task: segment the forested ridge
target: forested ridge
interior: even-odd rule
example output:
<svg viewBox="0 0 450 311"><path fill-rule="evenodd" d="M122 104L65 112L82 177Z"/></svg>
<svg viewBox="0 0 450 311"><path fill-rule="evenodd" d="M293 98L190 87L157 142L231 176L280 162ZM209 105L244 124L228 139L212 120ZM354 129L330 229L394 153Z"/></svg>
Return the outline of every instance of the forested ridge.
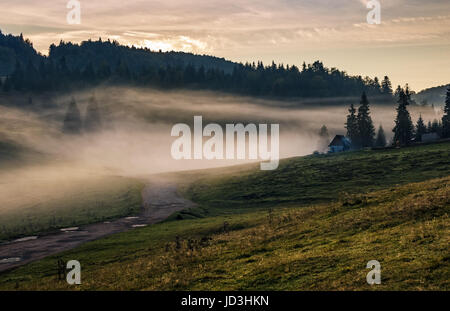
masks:
<svg viewBox="0 0 450 311"><path fill-rule="evenodd" d="M334 68L327 68L322 62L318 61L298 67L294 65L253 63L236 63L217 57L180 52L170 52L152 51L146 48L129 47L110 40L84 41L80 45L62 41L57 45L52 44L49 48L49 56L44 56L35 51L31 42L22 36L5 35L0 32L0 61L1 91L6 92L27 90L32 92L60 90L70 90L102 84L122 84L166 89L181 88L214 90L246 95L257 96L317 98L359 96L363 91L372 96L377 96L387 102L393 102L392 84L387 76L382 79L348 75L345 71Z"/></svg>

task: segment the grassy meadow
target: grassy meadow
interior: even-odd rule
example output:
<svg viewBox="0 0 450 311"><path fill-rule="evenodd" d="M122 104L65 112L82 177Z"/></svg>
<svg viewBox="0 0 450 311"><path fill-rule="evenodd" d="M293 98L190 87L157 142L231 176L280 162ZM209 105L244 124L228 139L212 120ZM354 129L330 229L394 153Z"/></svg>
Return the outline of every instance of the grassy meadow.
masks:
<svg viewBox="0 0 450 311"><path fill-rule="evenodd" d="M253 165L230 169L229 174L217 175L227 169L221 169L182 173L181 191L201 205L198 209L175 215L173 220L111 236L85 244L75 249L0 274L0 289L43 290L53 289L72 290L353 290L449 290L450 268L448 247L450 240L450 184L449 143L381 151L365 151L336 155L287 159L281 162L280 169L273 172L258 172ZM56 260L61 255L65 260L78 259L82 267L82 286L70 287L66 282L56 281ZM366 284L367 262L374 259L381 263L382 284L375 287Z"/></svg>
<svg viewBox="0 0 450 311"><path fill-rule="evenodd" d="M38 151L17 139L10 139L0 136L0 242L37 234L43 234L66 227L78 226L113 219L138 213L142 205L141 192L144 186L144 182L138 179L118 176L107 172L99 172L86 169L80 169L80 165L75 164Z"/></svg>
<svg viewBox="0 0 450 311"><path fill-rule="evenodd" d="M256 209L285 206L303 206L315 203L322 203L339 200L342 195L374 191L408 183L424 181L433 178L450 176L450 143L435 144L396 149L358 151L339 154L313 155L282 160L278 168L273 171L259 171L259 165L250 165L182 173L178 173L186 180L190 180L181 185L180 190L184 196L199 204L199 208L180 212L176 217L181 218L201 217L249 211L249 208Z"/></svg>

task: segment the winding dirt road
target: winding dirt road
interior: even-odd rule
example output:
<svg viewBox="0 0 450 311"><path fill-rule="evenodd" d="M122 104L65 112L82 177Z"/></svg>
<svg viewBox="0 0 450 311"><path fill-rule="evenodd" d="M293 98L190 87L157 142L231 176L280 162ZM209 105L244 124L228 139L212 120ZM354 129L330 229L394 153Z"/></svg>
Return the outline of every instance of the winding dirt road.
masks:
<svg viewBox="0 0 450 311"><path fill-rule="evenodd" d="M163 220L173 213L187 208L194 207L194 203L179 196L174 185L170 183L161 183L149 182L142 191L143 203L143 208L140 214L133 217L127 217L108 222L97 223L79 227L63 229L59 232L46 235L25 238L2 244L0 244L0 272L64 251L74 248L86 242L95 240L112 234L126 231L137 227L141 227L159 222Z"/></svg>

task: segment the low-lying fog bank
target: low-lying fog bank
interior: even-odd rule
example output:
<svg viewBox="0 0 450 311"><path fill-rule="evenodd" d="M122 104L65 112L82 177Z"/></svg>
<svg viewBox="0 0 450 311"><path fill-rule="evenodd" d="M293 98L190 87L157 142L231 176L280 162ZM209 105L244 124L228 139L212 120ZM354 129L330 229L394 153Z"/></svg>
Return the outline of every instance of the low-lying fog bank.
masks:
<svg viewBox="0 0 450 311"><path fill-rule="evenodd" d="M176 137L171 137L171 129L177 123L187 123L192 129L194 116L203 116L203 127L210 123L226 124L231 123L279 124L279 145L281 158L310 154L319 148L319 129L326 124L331 138L336 134L345 134L344 126L348 107L338 106L291 105L280 102L227 95L209 92L181 91L165 92L124 88L107 88L91 90L62 96L40 96L32 99L34 106L46 108L38 109L19 109L10 104L5 106L5 98L0 98L0 149L0 216L18 219L25 215L44 215L53 219L56 207L60 212L73 208L69 205L79 201L81 214L86 203L111 197L110 192L115 191L120 195L129 193L130 182L117 180L115 176L143 176L157 173L217 167L245 163L249 160L174 160L171 155L171 147ZM371 114L376 128L381 124L390 140L396 107L371 105ZM432 120L441 116L430 108L410 107L412 117L415 122L420 113L425 120ZM77 104L71 106L72 112L68 117L67 110L73 98ZM14 227L9 232L27 232ZM27 162L21 162L22 153L27 155ZM79 131L79 134L67 133L68 129ZM14 165L8 163L6 158L15 159ZM14 98L18 101L30 101L25 98Z"/></svg>
<svg viewBox="0 0 450 311"><path fill-rule="evenodd" d="M345 134L344 126L348 107L336 106L311 105L294 108L286 108L286 103L206 92L184 91L160 92L162 91L124 88L100 88L54 98L53 103L57 107L45 109L41 112L32 112L0 106L0 135L45 153L49 153L60 161L74 163L85 169L113 171L118 174L133 175L143 175L167 171L186 170L237 164L246 161L228 160L173 160L170 152L172 143L176 138L170 136L172 127L175 123L185 123L193 127L193 116L203 116L203 126L209 123L233 123L280 124L280 158L309 154L318 149L318 133L321 126L326 125L331 137L336 134ZM74 98L84 120L88 104L93 95L97 104L101 122L101 129L94 132L83 132L78 135L63 134L61 130L69 102ZM392 135L395 107L371 105L371 114L375 127L382 125L389 141ZM438 113L428 107L409 107L414 122L421 113L426 121L441 117Z"/></svg>

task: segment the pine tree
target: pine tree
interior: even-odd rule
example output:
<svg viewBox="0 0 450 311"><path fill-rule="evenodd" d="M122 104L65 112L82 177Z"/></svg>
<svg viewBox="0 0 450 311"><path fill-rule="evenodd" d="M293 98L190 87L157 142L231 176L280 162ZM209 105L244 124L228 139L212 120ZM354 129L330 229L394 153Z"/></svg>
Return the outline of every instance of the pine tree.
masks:
<svg viewBox="0 0 450 311"><path fill-rule="evenodd" d="M357 122L356 110L352 102L349 109L349 113L347 116L347 121L345 125L345 127L347 130L347 135L346 135L350 140L352 142L352 146L355 148L359 146L360 145L359 141L358 120Z"/></svg>
<svg viewBox="0 0 450 311"><path fill-rule="evenodd" d="M73 134L77 134L81 132L81 129L82 125L80 112L78 108L74 98L72 98L65 116L65 118L63 122L63 131L64 133Z"/></svg>
<svg viewBox="0 0 450 311"><path fill-rule="evenodd" d="M374 142L375 131L372 120L370 116L370 109L368 100L365 92L363 92L361 99L360 106L358 110L357 120L358 124L359 140L360 146L364 148L365 147L372 147Z"/></svg>
<svg viewBox="0 0 450 311"><path fill-rule="evenodd" d="M437 133L439 136L440 137L442 137L443 133L443 125L441 120L439 120Z"/></svg>
<svg viewBox="0 0 450 311"><path fill-rule="evenodd" d="M402 145L409 145L413 137L413 133L414 127L409 113L407 107L409 104L409 95L408 97L409 92L406 88L406 90L401 89L399 92L398 102L399 104L397 108L397 115L395 121L395 126L393 130L394 134L394 143Z"/></svg>
<svg viewBox="0 0 450 311"><path fill-rule="evenodd" d="M324 125L323 125L320 130L319 135L321 137L329 138L328 130L326 126Z"/></svg>
<svg viewBox="0 0 450 311"><path fill-rule="evenodd" d="M128 81L131 77L130 71L126 62L121 58L121 60L120 58L116 67L116 74L119 78L123 80Z"/></svg>
<svg viewBox="0 0 450 311"><path fill-rule="evenodd" d="M104 80L109 78L111 74L111 70L109 65L106 61L102 61L100 64L99 69L98 67L97 75L99 79L103 79Z"/></svg>
<svg viewBox="0 0 450 311"><path fill-rule="evenodd" d="M374 92L376 93L380 93L381 91L381 87L378 77L375 77L371 85L373 89Z"/></svg>
<svg viewBox="0 0 450 311"><path fill-rule="evenodd" d="M444 109L444 114L442 118L442 137L445 138L450 138L450 84L447 90L447 91Z"/></svg>
<svg viewBox="0 0 450 311"><path fill-rule="evenodd" d="M89 100L88 107L87 105L86 115L84 123L84 129L89 132L98 131L101 127L101 122L100 113L97 102L94 96L92 96Z"/></svg>
<svg viewBox="0 0 450 311"><path fill-rule="evenodd" d="M398 85L395 91L394 95L397 99L398 101L401 92L403 92L403 90L401 86L399 85Z"/></svg>
<svg viewBox="0 0 450 311"><path fill-rule="evenodd" d="M82 73L82 77L85 81L86 82L90 82L95 81L96 77L96 76L92 62L89 62L84 69Z"/></svg>
<svg viewBox="0 0 450 311"><path fill-rule="evenodd" d="M320 130L319 133L319 137L318 148L320 152L324 152L327 150L329 142L329 135L327 127L324 125L323 125Z"/></svg>
<svg viewBox="0 0 450 311"><path fill-rule="evenodd" d="M26 67L25 71L24 82L24 86L26 90L36 90L38 86L38 82L41 80L38 72L32 62L29 60Z"/></svg>
<svg viewBox="0 0 450 311"><path fill-rule="evenodd" d="M384 131L381 125L380 124L378 131L375 142L375 146L378 147L385 147L387 143Z"/></svg>
<svg viewBox="0 0 450 311"><path fill-rule="evenodd" d="M421 115L420 115L416 125L416 129L415 133L416 141L419 141L419 143L422 139L422 135L427 133L427 129L425 125L424 121Z"/></svg>
<svg viewBox="0 0 450 311"><path fill-rule="evenodd" d="M431 133L435 133L439 135L440 136L442 136L442 124L439 120L435 119L434 119L431 125L431 129L430 131Z"/></svg>
<svg viewBox="0 0 450 311"><path fill-rule="evenodd" d="M387 95L392 96L393 94L392 88L392 84L388 76L385 76L381 84L381 88L383 95Z"/></svg>
<svg viewBox="0 0 450 311"><path fill-rule="evenodd" d="M16 61L15 68L11 76L11 83L15 90L22 90L22 89L24 86L24 73L22 69L22 67L19 61L17 59Z"/></svg>

